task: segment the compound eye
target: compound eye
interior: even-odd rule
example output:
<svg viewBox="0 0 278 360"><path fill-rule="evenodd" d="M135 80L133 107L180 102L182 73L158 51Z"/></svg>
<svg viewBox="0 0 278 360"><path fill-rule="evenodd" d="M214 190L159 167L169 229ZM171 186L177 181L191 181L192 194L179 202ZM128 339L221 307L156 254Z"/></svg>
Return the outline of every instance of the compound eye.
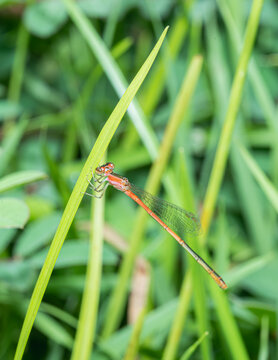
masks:
<svg viewBox="0 0 278 360"><path fill-rule="evenodd" d="M110 162L108 164L107 162L107 167L109 167L109 169L114 170L114 164Z"/></svg>

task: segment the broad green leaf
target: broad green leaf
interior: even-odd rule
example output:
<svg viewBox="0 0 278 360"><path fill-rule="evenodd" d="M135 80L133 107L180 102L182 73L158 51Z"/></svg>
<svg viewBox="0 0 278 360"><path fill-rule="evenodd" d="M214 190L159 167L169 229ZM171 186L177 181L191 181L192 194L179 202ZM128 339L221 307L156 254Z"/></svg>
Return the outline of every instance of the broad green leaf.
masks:
<svg viewBox="0 0 278 360"><path fill-rule="evenodd" d="M71 350L72 345L73 341L72 337L66 329L56 320L48 315L41 312L40 312L37 317L35 321L35 327L44 334L50 339L56 343L61 345Z"/></svg>
<svg viewBox="0 0 278 360"><path fill-rule="evenodd" d="M26 204L21 200L13 198L0 198L0 228L8 229L13 228L17 228L22 229L26 223L29 217L29 210Z"/></svg>
<svg viewBox="0 0 278 360"><path fill-rule="evenodd" d="M15 235L16 231L15 229L0 229L0 253L2 253L7 247L13 239Z"/></svg>
<svg viewBox="0 0 278 360"><path fill-rule="evenodd" d="M20 120L9 132L4 138L2 144L1 143L0 162L0 176L2 176L9 165L13 156L14 156L18 148L18 146L23 135L25 131L28 121L24 117L20 119Z"/></svg>
<svg viewBox="0 0 278 360"><path fill-rule="evenodd" d="M276 211L277 213L278 211L278 192L274 185L271 182L266 176L253 159L246 149L242 146L240 146L240 151L243 158L247 166L259 184L262 190Z"/></svg>
<svg viewBox="0 0 278 360"><path fill-rule="evenodd" d="M18 291L25 291L30 289L33 284L35 280L37 275L35 271L29 266L27 262L24 262L20 260L12 260L8 259L10 260L0 262L0 282L5 284L8 289L12 289Z"/></svg>
<svg viewBox="0 0 278 360"><path fill-rule="evenodd" d="M195 351L200 344L206 336L208 336L209 333L207 332L205 332L201 337L186 350L184 354L181 358L180 360L188 360Z"/></svg>
<svg viewBox="0 0 278 360"><path fill-rule="evenodd" d="M47 0L49 1L36 2L33 4L28 6L24 13L24 21L25 25L30 32L35 35L44 38L48 37L52 35L58 31L63 25L67 19L67 14L64 6L62 2L58 0Z"/></svg>
<svg viewBox="0 0 278 360"><path fill-rule="evenodd" d="M25 230L18 239L16 243L14 251L14 255L24 257L29 255L49 242L55 233L59 223L61 217L61 213L53 213L53 214L32 222L27 226Z"/></svg>
<svg viewBox="0 0 278 360"><path fill-rule="evenodd" d="M33 195L25 197L25 201L29 208L30 212L30 220L33 220L41 218L46 216L54 212L56 207L55 200L53 199L35 195Z"/></svg>
<svg viewBox="0 0 278 360"><path fill-rule="evenodd" d="M64 245L59 256L55 265L55 268L68 268L74 266L86 265L88 261L89 243L86 241L68 240ZM32 256L28 261L31 267L40 269L44 263L48 250L49 249L44 249ZM103 250L103 261L104 265L116 265L118 261L118 257L109 247L105 246Z"/></svg>
<svg viewBox="0 0 278 360"><path fill-rule="evenodd" d="M22 109L21 108L18 104L9 100L0 100L0 122L5 119L11 117L16 117L16 116L20 115Z"/></svg>
<svg viewBox="0 0 278 360"><path fill-rule="evenodd" d="M229 285L229 287L231 287L238 284L242 284L242 282L246 282L243 280L247 278L251 275L258 272L261 269L265 267L268 263L272 261L274 257L274 253L271 253L266 255L251 259L251 260L247 261L241 265L236 266L225 275L225 279Z"/></svg>
<svg viewBox="0 0 278 360"><path fill-rule="evenodd" d="M169 329L175 312L177 307L177 298L171 301L160 307L155 309L146 316L141 334L141 339L140 343L154 335L158 333L163 333L163 330ZM123 355L126 350L130 337L132 330L132 326L126 326L109 337L109 338L101 340L99 343L99 347L105 351L109 355L113 358L115 357L121 359L123 358Z"/></svg>
<svg viewBox="0 0 278 360"><path fill-rule="evenodd" d="M242 281L242 285L248 290L254 294L258 295L263 298L277 301L278 297L278 288L274 285L275 281L273 275L278 273L278 257L269 262L263 267L254 272L248 276Z"/></svg>
<svg viewBox="0 0 278 360"><path fill-rule="evenodd" d="M22 171L10 174L0 179L0 193L11 189L17 187L21 185L25 185L32 182L44 179L48 176L46 174L40 171L35 170L31 170L29 171Z"/></svg>
<svg viewBox="0 0 278 360"><path fill-rule="evenodd" d="M38 77L28 73L25 77L24 82L25 80L25 86L28 91L37 101L50 106L56 109L57 107L58 109L62 106L63 106L66 101L65 97L59 92L54 88L51 87L42 79Z"/></svg>

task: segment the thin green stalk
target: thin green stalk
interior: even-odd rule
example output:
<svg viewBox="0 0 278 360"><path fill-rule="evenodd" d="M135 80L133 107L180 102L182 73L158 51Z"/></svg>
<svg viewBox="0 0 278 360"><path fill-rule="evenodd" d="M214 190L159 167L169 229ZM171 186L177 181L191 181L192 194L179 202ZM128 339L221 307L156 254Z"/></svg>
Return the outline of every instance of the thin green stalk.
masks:
<svg viewBox="0 0 278 360"><path fill-rule="evenodd" d="M230 352L234 360L240 359L245 360L249 359L249 358L236 322L236 320L231 311L227 296L223 292L223 290L217 287L213 282L209 282L210 292L215 304L215 308L219 324L220 324L223 335L227 342Z"/></svg>
<svg viewBox="0 0 278 360"><path fill-rule="evenodd" d="M278 133L278 124L276 120L276 115L275 104L266 84L256 63L255 59L252 59L249 70L250 78L257 100L261 107L264 112L265 117L271 127ZM217 0L218 6L221 12L221 14L224 20L235 50L239 55L242 47L242 37L240 33L239 29L237 25L236 18L233 18L228 6L227 2L224 0Z"/></svg>
<svg viewBox="0 0 278 360"><path fill-rule="evenodd" d="M269 317L266 315L264 315L261 320L261 324L260 343L260 347L258 356L258 360L267 360L269 357L269 346L268 342L269 334Z"/></svg>
<svg viewBox="0 0 278 360"><path fill-rule="evenodd" d="M208 311L206 305L206 300L204 288L203 273L199 266L193 258L189 258L191 271L184 278L179 299L178 307L168 339L163 356L163 359L171 360L175 359L178 349L182 329L185 323L188 309L188 303L194 291L194 305L197 318L197 323L199 334L203 334L208 328ZM183 185L184 189L185 208L191 211L195 212L193 193L188 170L185 165L186 163L182 152L179 160L182 177L181 181ZM211 343L210 339L206 339L202 344L201 350L203 359L209 359L211 351ZM189 239L192 246L198 252L197 239L192 236ZM189 300L186 302L187 296Z"/></svg>
<svg viewBox="0 0 278 360"><path fill-rule="evenodd" d="M146 186L146 190L152 194L156 194L159 188L161 177L167 164L172 146L179 126L183 118L193 94L200 72L202 64L202 57L198 56L193 58L186 76L184 79L180 93L178 97L168 124L165 133L159 152L159 155L152 168ZM102 335L106 338L115 330L118 325L121 318L125 302L129 279L134 264L134 260L139 248L140 242L144 232L148 216L143 209L139 209L132 235L128 251L125 255L121 267L117 283L110 298Z"/></svg>
<svg viewBox="0 0 278 360"><path fill-rule="evenodd" d="M275 102L270 92L258 66L255 59L252 59L250 63L250 67L249 71L251 84L258 103L261 107L265 118L268 124L272 131L276 133L276 137L278 134L278 126ZM242 45L241 35L238 26L238 17L236 16L233 17L226 1L218 0L218 5L225 22L230 37L233 43L234 48L236 52L240 53ZM275 165L276 163L277 155L277 141L272 146L272 160ZM277 183L278 173L276 166L272 166L272 176L274 180L274 183Z"/></svg>
<svg viewBox="0 0 278 360"><path fill-rule="evenodd" d="M76 212L82 199L82 195L85 191L88 185L87 178L91 171L98 165L104 154L110 142L126 111L131 102L149 71L152 64L161 46L168 29L166 28L155 46L145 62L118 103L102 129L88 158L77 181L66 207L55 235L52 242L44 264L34 289L24 321L16 351L15 358L17 360L22 358L34 321L51 275L56 261L66 236L71 225Z"/></svg>
<svg viewBox="0 0 278 360"><path fill-rule="evenodd" d="M210 334L206 331L196 342L189 347L181 358L180 360L188 360L195 351L197 348L202 342L202 341Z"/></svg>
<svg viewBox="0 0 278 360"><path fill-rule="evenodd" d="M146 116L150 116L152 113L160 98L165 85L167 64L165 59L161 59L154 70L152 78L145 86L144 90L140 99L140 104L142 104L142 107ZM183 44L187 31L188 27L188 23L185 17L179 17L171 27L171 31L168 42L169 49L168 50L168 59L175 59Z"/></svg>
<svg viewBox="0 0 278 360"><path fill-rule="evenodd" d="M195 311L197 319L197 323L199 335L203 334L205 332L209 329L209 313L206 298L204 282L204 277L206 275L199 265L193 258L189 258L190 264L192 271L193 283L194 303ZM182 176L182 180L186 185L184 189L185 201L190 204L190 207L186 207L191 211L196 212L194 202L192 185L191 185L189 172L186 160L182 159L181 164ZM211 358L212 349L211 338L206 338L201 345L201 352L203 360ZM205 255L204 249L200 249L200 237L192 236L189 239L192 246L204 259L208 258L207 254Z"/></svg>
<svg viewBox="0 0 278 360"><path fill-rule="evenodd" d="M233 140L230 153L230 162L234 177L236 190L238 194L240 207L242 210L244 221L246 225L246 228L254 245L254 250L261 254L268 253L273 247L273 237L270 231L266 231L269 225L270 217L266 220L265 215L265 204L263 204L260 191L258 191L258 187L249 170L238 148L236 141ZM275 216L274 212L271 213ZM268 211L268 217L270 214Z"/></svg>
<svg viewBox="0 0 278 360"><path fill-rule="evenodd" d="M216 107L216 115L213 127L210 144L207 149L206 154L206 163L203 167L203 173L206 174L209 169L211 157L217 145L218 133L218 129L221 125L221 119L223 119L228 105L230 74L224 54L224 45L221 41L220 31L215 19L211 18L207 25L206 33L208 34L207 38L209 59L208 63L210 71L210 77L212 80L212 86ZM263 214L264 210L260 201L260 197L254 182L251 177L236 147L236 144L232 142L230 153L230 163L237 193L238 193L240 205L247 228L252 240L260 253L265 251L265 244L261 240L264 238L269 244L268 237L265 231L265 222ZM246 132L242 131L242 125L237 127L236 137L242 139ZM238 123L243 124L241 114L238 117ZM251 75L251 71L247 72Z"/></svg>
<svg viewBox="0 0 278 360"><path fill-rule="evenodd" d="M19 27L14 60L13 62L11 75L8 90L8 99L14 102L18 103L22 86L23 79L26 61L27 52L29 41L29 34L25 27L25 26L22 22ZM4 132L8 131L8 129L11 125L10 121L13 121L11 119L4 124Z"/></svg>
<svg viewBox="0 0 278 360"><path fill-rule="evenodd" d="M90 234L90 248L85 285L77 330L71 358L73 360L80 359L85 360L89 359L92 351L96 325L99 301L102 264L103 227L104 223L104 197L100 201L92 201L92 217L91 221L92 227Z"/></svg>
<svg viewBox="0 0 278 360"><path fill-rule="evenodd" d="M131 360L136 359L137 354L139 346L140 336L144 322L145 314L146 316L146 308L147 307L143 308L134 325L129 344L125 355L124 360Z"/></svg>
<svg viewBox="0 0 278 360"><path fill-rule="evenodd" d="M175 359L177 352L180 340L189 308L190 302L192 296L193 290L193 283L192 274L191 270L187 271L187 272L183 282L179 298L178 306L175 315L166 345L162 358L164 360L168 360Z"/></svg>
<svg viewBox="0 0 278 360"><path fill-rule="evenodd" d="M27 126L29 122L25 117L22 117L19 121L9 132L4 138L0 155L0 176L2 176L5 172L12 158L15 154L18 148L20 141L26 130Z"/></svg>
<svg viewBox="0 0 278 360"><path fill-rule="evenodd" d="M12 69L8 91L8 98L14 102L18 102L20 95L22 84L22 80L24 75L24 71L26 60L27 51L29 42L29 34L25 27L25 26L22 22L19 27L17 40L16 45L16 50L14 59Z"/></svg>
<svg viewBox="0 0 278 360"><path fill-rule="evenodd" d="M88 104L91 97L92 91L97 82L103 73L103 71L100 65L97 65L92 71L89 75L80 94L77 99L74 103L72 107L72 111L74 112L76 118L76 122L75 126L80 134L81 144L84 148L84 152L90 150L92 142L92 133L88 131L88 124L84 116L84 112ZM119 42L111 49L111 53L114 58L117 59L127 51L130 47L132 43L128 37Z"/></svg>
<svg viewBox="0 0 278 360"><path fill-rule="evenodd" d="M239 148L241 155L244 159L245 163L257 181L260 186L262 190L265 194L269 201L272 205L276 212L278 212L278 192L274 185L271 182L262 171L259 167L246 149L241 145L240 144Z"/></svg>
<svg viewBox="0 0 278 360"><path fill-rule="evenodd" d="M254 0L247 26L243 48L241 53L233 82L227 111L216 154L205 198L202 216L201 220L203 229L203 242L204 244L209 229L216 202L226 165L229 149L234 128L236 118L241 101L243 88L245 81L247 69L257 30L263 3L263 0Z"/></svg>
<svg viewBox="0 0 278 360"><path fill-rule="evenodd" d="M120 98L128 86L123 74L107 48L90 21L85 16L80 10L77 5L73 0L63 0L69 13L73 21L87 42L103 69L115 91ZM157 143L154 132L148 123L136 99L133 99L133 103L129 106L127 111L149 153L152 158L155 158L157 154Z"/></svg>
<svg viewBox="0 0 278 360"><path fill-rule="evenodd" d="M117 22L121 14L123 0L117 0L115 4L114 2L114 7L113 11L110 11L105 25L104 33L103 37L105 42L108 47L109 48L110 48L113 42L113 38L115 33Z"/></svg>

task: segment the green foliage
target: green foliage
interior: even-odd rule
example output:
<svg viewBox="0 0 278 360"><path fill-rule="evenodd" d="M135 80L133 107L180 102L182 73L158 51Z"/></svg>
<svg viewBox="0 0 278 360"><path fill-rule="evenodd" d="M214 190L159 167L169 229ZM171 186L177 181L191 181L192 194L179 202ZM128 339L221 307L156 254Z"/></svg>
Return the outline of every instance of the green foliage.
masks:
<svg viewBox="0 0 278 360"><path fill-rule="evenodd" d="M161 359L276 359L277 305L278 293L276 283L278 268L277 233L278 186L277 63L277 25L278 9L275 0L248 0L185 1L119 0L60 0L42 1L0 0L1 21L0 54L0 287L0 359L38 359ZM201 216L202 230L199 237L188 236L185 240L223 277L228 286L227 292L217 288L213 281L162 228L124 194L109 188L101 201L83 195L94 170L104 157L114 163L116 172L129 178L132 183Z"/></svg>
<svg viewBox="0 0 278 360"><path fill-rule="evenodd" d="M23 20L26 27L30 32L30 33L42 38L51 36L57 32L63 25L67 19L67 14L62 2L53 0L45 2L36 2L27 7L27 8L24 12L24 16Z"/></svg>
<svg viewBox="0 0 278 360"><path fill-rule="evenodd" d="M25 203L21 199L2 197L0 200L0 229L23 228L27 221L29 217L29 210Z"/></svg>

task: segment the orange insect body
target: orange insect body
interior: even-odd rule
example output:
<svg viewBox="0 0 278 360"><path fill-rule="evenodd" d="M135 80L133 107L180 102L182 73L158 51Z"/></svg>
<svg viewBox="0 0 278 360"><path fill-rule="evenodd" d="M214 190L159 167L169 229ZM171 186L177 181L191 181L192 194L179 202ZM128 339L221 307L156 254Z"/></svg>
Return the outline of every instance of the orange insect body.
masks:
<svg viewBox="0 0 278 360"><path fill-rule="evenodd" d="M95 172L100 178L94 182L98 182L98 186L92 186L95 191L101 192L101 197L108 184L112 186L116 189L123 192L132 199L139 205L153 218L189 253L210 275L214 280L222 289L226 289L227 286L223 279L196 253L191 248L171 227L175 227L178 228L183 227L183 231L194 232L198 229L199 225L198 220L193 214L163 200L157 198L147 193L131 184L128 179L113 172L114 168L114 163L108 163L97 168ZM174 226L169 227L161 218L165 219L170 223ZM106 182L106 184L102 188L101 185Z"/></svg>

